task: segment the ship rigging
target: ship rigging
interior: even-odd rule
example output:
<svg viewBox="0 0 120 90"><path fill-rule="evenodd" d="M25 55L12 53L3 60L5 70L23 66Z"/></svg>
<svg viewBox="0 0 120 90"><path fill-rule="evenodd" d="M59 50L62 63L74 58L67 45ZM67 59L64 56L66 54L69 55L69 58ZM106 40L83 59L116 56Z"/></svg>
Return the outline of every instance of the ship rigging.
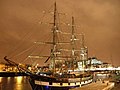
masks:
<svg viewBox="0 0 120 90"><path fill-rule="evenodd" d="M82 74L79 72L78 71L76 75L75 69L78 68L78 64L80 56L78 52L82 52L82 54L81 55L86 57L85 55L87 54L87 50L84 46L84 43L82 43L82 49L80 50L76 50L75 43L77 39L75 33L75 28L74 17L72 17L72 21L70 27L71 25L71 31L70 36L71 34L71 38L68 42L64 41L60 41L58 34L62 34L61 33L59 26L60 24L58 20L58 14L56 2L54 4L53 17L52 30L51 28L52 36L52 41L46 42L43 43L46 44L50 44L51 46L50 51L50 55L48 56L40 56L31 55L27 57L32 58L41 58L45 57L47 58L45 62L46 63L49 59L50 61L50 62L48 70L44 72L45 71L32 72L23 68L14 62L12 62L8 59L5 57L4 59L8 62L15 65L16 66L21 70L25 72L29 75L30 78L29 81L31 85L33 90L57 90L55 89L62 90L68 90L71 88L79 87L81 86L92 82L92 75L86 72L87 73ZM64 47L66 43L72 47L69 49L62 48L62 44ZM42 44L43 42L42 43L36 42L37 43ZM83 59L83 63L84 61L86 59ZM64 53L61 52L65 51L64 52ZM64 54L65 52L65 56ZM69 52L71 53L68 53Z"/></svg>

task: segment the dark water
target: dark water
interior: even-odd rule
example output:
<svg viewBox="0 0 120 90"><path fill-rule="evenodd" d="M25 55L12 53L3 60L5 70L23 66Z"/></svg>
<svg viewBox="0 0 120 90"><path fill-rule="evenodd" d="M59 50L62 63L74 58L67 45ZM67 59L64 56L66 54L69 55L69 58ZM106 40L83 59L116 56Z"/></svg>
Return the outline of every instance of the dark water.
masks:
<svg viewBox="0 0 120 90"><path fill-rule="evenodd" d="M23 76L19 76L17 77L0 77L0 90L32 90L28 80L27 77Z"/></svg>

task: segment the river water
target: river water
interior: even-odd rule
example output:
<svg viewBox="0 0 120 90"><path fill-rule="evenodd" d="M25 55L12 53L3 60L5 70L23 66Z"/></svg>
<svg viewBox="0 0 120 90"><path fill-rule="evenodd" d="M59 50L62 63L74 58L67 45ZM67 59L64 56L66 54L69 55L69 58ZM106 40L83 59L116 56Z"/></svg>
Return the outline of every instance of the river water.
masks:
<svg viewBox="0 0 120 90"><path fill-rule="evenodd" d="M0 90L32 90L28 80L26 76L20 76L16 77L0 77Z"/></svg>

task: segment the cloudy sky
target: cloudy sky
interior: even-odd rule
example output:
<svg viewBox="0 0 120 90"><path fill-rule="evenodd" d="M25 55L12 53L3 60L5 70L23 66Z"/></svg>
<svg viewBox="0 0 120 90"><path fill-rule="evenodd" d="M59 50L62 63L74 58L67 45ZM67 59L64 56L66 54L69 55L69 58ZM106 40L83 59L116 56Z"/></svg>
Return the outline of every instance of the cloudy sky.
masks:
<svg viewBox="0 0 120 90"><path fill-rule="evenodd" d="M56 0L58 9L58 11L66 13L66 19L69 20L71 19L71 16L74 16L76 25L78 25L76 33L82 33L82 31L85 35L85 43L89 50L89 57L91 57L95 56L105 62L108 62L113 64L117 66L120 65L120 34L120 0ZM12 57L13 60L17 62L22 62L28 54L23 54L26 52L33 47L34 47L32 42L39 40L45 40L45 35L49 33L49 31L45 30L44 31L44 27L41 27L39 23L42 18L43 14L44 14L43 11L49 10L49 9L53 4L55 0L0 0L0 62L4 62L3 57L5 56ZM16 56L18 58L13 58Z"/></svg>

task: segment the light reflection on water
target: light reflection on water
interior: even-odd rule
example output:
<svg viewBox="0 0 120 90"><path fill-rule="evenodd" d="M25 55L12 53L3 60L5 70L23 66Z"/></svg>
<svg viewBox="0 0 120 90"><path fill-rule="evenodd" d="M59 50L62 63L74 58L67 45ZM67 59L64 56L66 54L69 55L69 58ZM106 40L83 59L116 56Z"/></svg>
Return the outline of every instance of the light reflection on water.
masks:
<svg viewBox="0 0 120 90"><path fill-rule="evenodd" d="M16 81L17 84L21 84L23 79L23 77L21 76L17 77L15 77Z"/></svg>
<svg viewBox="0 0 120 90"><path fill-rule="evenodd" d="M2 77L0 77L0 84L2 81Z"/></svg>
<svg viewBox="0 0 120 90"><path fill-rule="evenodd" d="M19 76L17 77L0 77L0 90L32 90L30 85L26 77L24 76Z"/></svg>

